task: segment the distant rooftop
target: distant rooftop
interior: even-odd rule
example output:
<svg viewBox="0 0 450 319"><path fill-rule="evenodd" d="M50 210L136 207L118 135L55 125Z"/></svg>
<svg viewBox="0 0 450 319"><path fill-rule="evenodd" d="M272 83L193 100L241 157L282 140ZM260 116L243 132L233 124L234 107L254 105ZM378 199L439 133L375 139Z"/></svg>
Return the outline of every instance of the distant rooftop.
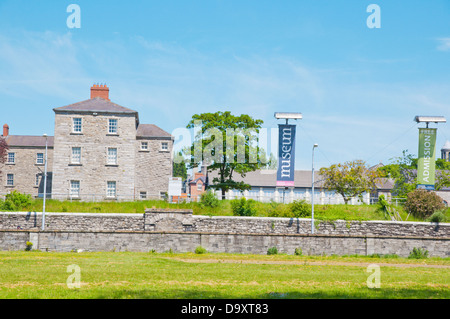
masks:
<svg viewBox="0 0 450 319"><path fill-rule="evenodd" d="M141 124L138 126L137 133L137 137L167 137L171 138L173 136L157 126L153 124Z"/></svg>
<svg viewBox="0 0 450 319"><path fill-rule="evenodd" d="M36 136L16 135L8 135L6 138L6 142L7 142L9 146L22 147L45 147L46 141L45 142L45 137L41 136ZM48 147L53 147L54 143L54 137L52 136L48 136Z"/></svg>
<svg viewBox="0 0 450 319"><path fill-rule="evenodd" d="M137 112L128 108L121 106L103 98L99 97L94 97L94 98L65 106L52 109L56 112L64 111L71 112L97 112L118 113L124 113L137 114Z"/></svg>

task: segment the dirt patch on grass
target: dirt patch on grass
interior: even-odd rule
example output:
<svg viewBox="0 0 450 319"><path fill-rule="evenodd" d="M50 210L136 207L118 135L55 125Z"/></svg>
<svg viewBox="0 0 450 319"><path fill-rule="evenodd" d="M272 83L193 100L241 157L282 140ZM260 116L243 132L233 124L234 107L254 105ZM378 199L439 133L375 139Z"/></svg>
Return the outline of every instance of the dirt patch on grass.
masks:
<svg viewBox="0 0 450 319"><path fill-rule="evenodd" d="M412 268L439 268L450 269L450 265L434 265L418 263L392 263L383 261L378 263L376 259L371 262L357 262L335 261L314 261L310 260L296 261L284 261L262 260L255 260L241 259L243 260L235 259L203 259L181 258L168 258L168 259L191 263L228 263L251 264L271 264L286 265L323 266L347 266L366 267L372 264L376 264L382 267L389 267Z"/></svg>

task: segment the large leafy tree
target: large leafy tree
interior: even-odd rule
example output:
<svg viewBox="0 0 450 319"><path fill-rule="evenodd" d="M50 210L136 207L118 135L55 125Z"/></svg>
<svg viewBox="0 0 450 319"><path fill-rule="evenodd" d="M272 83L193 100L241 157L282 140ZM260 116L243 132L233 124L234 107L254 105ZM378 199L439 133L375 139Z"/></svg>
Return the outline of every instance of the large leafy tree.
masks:
<svg viewBox="0 0 450 319"><path fill-rule="evenodd" d="M188 167L193 168L197 167L203 163L207 165L208 172L216 171L218 175L211 180L209 186L214 189L221 190L222 198L225 199L225 194L228 190L235 189L242 191L250 189L250 185L243 182L236 182L233 178L235 173L245 177L247 172L255 171L265 165L265 152L258 147L257 143L259 130L263 122L262 120L256 119L244 114L236 116L228 112L219 112L213 113L205 113L193 115L191 121L188 123L187 128L193 128L195 133L193 145L183 151L188 158Z"/></svg>
<svg viewBox="0 0 450 319"><path fill-rule="evenodd" d="M370 169L363 160L355 160L353 161L348 161L344 163L334 164L327 168L321 168L319 172L324 184L324 187L329 190L333 190L342 196L346 204L353 197L362 197L363 193L369 192L375 188L376 180L380 177L380 173L375 169Z"/></svg>

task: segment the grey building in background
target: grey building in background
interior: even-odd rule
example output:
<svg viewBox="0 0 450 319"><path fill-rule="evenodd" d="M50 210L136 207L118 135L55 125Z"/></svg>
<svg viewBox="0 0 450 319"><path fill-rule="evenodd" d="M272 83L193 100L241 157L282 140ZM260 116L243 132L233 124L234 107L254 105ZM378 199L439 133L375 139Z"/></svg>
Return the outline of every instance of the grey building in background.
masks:
<svg viewBox="0 0 450 319"><path fill-rule="evenodd" d="M174 138L170 134L153 124L141 124L137 112L114 103L109 100L109 88L105 85L94 85L91 89L91 99L53 109L55 113L55 137L49 137L48 169L49 173L48 187L52 198L91 201L116 200L130 200L159 198L167 192L169 179L172 175L172 151ZM45 138L36 136L28 137L9 136L7 140L11 152L15 152L15 163L5 163L3 170L2 179L3 195L13 189L36 196L44 191L39 188L36 169L40 172L44 168L32 160L45 150ZM14 173L14 184L7 180Z"/></svg>

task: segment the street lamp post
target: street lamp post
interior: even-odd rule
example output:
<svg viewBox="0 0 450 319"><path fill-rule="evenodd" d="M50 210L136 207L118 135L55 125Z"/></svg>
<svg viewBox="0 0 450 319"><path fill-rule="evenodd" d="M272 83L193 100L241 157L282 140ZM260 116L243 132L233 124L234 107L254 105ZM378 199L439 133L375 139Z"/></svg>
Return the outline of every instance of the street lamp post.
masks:
<svg viewBox="0 0 450 319"><path fill-rule="evenodd" d="M314 234L314 151L317 146L318 148L318 144L314 144L313 146L312 153L312 199L311 197L312 210L311 229L311 233Z"/></svg>
<svg viewBox="0 0 450 319"><path fill-rule="evenodd" d="M44 134L43 137L45 137L45 157L44 176L44 186L43 203L42 222L41 230L43 231L45 228L45 210L46 200L47 180L47 159L48 155L47 154L48 142L48 138L47 134Z"/></svg>

